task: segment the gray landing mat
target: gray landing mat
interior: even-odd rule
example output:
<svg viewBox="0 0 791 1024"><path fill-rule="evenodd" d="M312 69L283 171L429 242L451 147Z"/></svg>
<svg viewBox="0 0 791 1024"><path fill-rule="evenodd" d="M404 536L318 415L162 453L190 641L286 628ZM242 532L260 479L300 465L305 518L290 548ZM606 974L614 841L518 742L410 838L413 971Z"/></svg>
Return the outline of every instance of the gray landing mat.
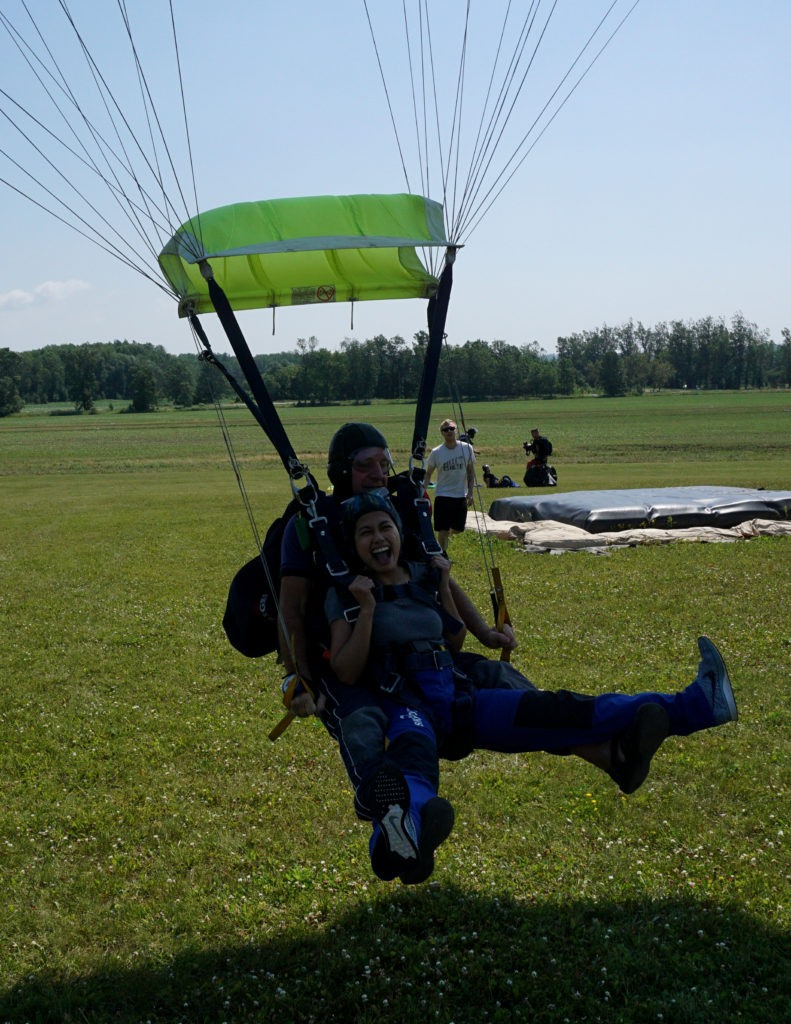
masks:
<svg viewBox="0 0 791 1024"><path fill-rule="evenodd" d="M684 528L703 525L729 527L751 519L779 520L791 518L791 491L771 491L739 487L699 485L662 488L647 488L551 493L532 496L511 496L495 499L488 513L492 519L522 522L550 520L573 525L592 532L602 532L648 525L664 528Z"/></svg>

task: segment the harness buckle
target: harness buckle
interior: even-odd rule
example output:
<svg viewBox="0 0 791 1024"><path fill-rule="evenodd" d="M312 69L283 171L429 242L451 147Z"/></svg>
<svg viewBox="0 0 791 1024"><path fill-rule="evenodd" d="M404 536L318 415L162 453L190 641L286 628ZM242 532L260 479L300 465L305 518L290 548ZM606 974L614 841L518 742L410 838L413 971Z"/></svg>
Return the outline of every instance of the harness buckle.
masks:
<svg viewBox="0 0 791 1024"><path fill-rule="evenodd" d="M421 545L426 555L442 554L443 550L436 538L431 527L431 503L427 497L418 497L413 500L418 520L418 524L420 529Z"/></svg>
<svg viewBox="0 0 791 1024"><path fill-rule="evenodd" d="M412 641L412 652L406 656L406 667L412 671L422 671L431 670L440 671L453 665L452 658L445 645L438 645L430 641Z"/></svg>
<svg viewBox="0 0 791 1024"><path fill-rule="evenodd" d="M425 456L426 440L420 440L410 456L408 464L408 476L416 490L420 488L425 477Z"/></svg>
<svg viewBox="0 0 791 1024"><path fill-rule="evenodd" d="M339 554L336 553L336 557L325 558L325 570L330 577L335 578L343 576L349 573L348 565ZM325 538L328 536L328 521L326 517L316 514L315 506L310 510L314 513L308 521L308 526L318 537ZM327 554L326 546L319 541L319 547L323 554Z"/></svg>
<svg viewBox="0 0 791 1024"><path fill-rule="evenodd" d="M379 683L379 689L383 692L392 695L399 691L403 683L403 677L398 673L394 671L391 671L383 682Z"/></svg>

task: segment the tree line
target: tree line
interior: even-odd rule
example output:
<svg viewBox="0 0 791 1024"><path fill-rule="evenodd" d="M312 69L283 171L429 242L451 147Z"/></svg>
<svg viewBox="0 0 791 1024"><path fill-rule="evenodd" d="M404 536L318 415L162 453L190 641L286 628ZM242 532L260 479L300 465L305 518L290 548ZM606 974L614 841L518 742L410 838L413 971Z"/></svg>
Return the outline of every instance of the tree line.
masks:
<svg viewBox="0 0 791 1024"><path fill-rule="evenodd" d="M557 353L549 355L535 343L517 346L501 341L470 340L462 345L442 347L436 397L471 400L599 393L613 396L669 387L736 389L746 387L791 386L791 331L784 327L780 344L738 313L729 322L709 317L697 321L661 323L652 327L632 322L557 338ZM233 390L216 368L192 355L167 353L162 346L117 340L109 343L56 345L21 353L0 349L0 416L18 412L27 404L72 403L76 412L91 412L98 400L119 400L131 412L146 412L165 402L183 407L233 398ZM335 351L321 346L317 338L299 339L295 351L255 356L273 400L321 405L345 400L363 404L374 400L414 399L418 391L428 338L426 331L418 331L409 343L403 337L378 335L365 341L345 339ZM219 359L236 380L243 380L235 356L223 355Z"/></svg>
<svg viewBox="0 0 791 1024"><path fill-rule="evenodd" d="M619 327L609 327L557 339L558 364L576 388L601 390L612 395L663 387L682 388L733 389L791 385L791 331L783 327L781 344L773 343L769 334L737 312L728 325L724 320L710 317L688 322L674 321L650 327L630 321Z"/></svg>

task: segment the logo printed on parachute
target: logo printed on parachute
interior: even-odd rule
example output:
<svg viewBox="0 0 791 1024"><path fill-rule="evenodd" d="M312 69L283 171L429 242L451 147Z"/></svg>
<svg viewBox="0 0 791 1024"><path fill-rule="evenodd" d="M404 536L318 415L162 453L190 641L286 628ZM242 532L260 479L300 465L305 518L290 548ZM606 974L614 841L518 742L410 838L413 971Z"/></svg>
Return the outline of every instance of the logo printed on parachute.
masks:
<svg viewBox="0 0 791 1024"><path fill-rule="evenodd" d="M309 304L319 302L325 303L330 302L334 302L336 298L336 289L334 284L324 284L317 286L301 286L292 288L291 293L291 299L292 305L296 305Z"/></svg>

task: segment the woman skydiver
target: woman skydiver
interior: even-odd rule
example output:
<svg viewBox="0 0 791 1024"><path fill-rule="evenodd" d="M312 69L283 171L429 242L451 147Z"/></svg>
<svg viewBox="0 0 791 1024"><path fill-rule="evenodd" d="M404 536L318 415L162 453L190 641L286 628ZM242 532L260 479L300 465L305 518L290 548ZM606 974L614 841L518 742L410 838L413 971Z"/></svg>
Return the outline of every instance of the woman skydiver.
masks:
<svg viewBox="0 0 791 1024"><path fill-rule="evenodd" d="M362 571L345 591L330 589L324 607L331 629L330 665L342 682L374 689L389 718L388 743L370 783L370 800L376 811L369 849L374 872L385 881L399 876L408 885L426 880L434 869L434 851L451 833L454 815L450 803L439 795L439 756L448 737L468 733L474 748L503 752L543 751L560 755L574 754L605 771L626 794L634 792L647 777L652 757L667 735L686 735L737 719L737 709L724 663L714 643L702 636L698 641L701 659L696 680L677 694L654 693L585 695L567 691L475 689L452 666L450 652L462 646L465 630L459 619L450 589L450 563L442 556L434 556L431 566L401 561L402 535L400 517L386 493L369 491L349 499L343 506L344 533ZM359 610L351 622L349 594Z"/></svg>

